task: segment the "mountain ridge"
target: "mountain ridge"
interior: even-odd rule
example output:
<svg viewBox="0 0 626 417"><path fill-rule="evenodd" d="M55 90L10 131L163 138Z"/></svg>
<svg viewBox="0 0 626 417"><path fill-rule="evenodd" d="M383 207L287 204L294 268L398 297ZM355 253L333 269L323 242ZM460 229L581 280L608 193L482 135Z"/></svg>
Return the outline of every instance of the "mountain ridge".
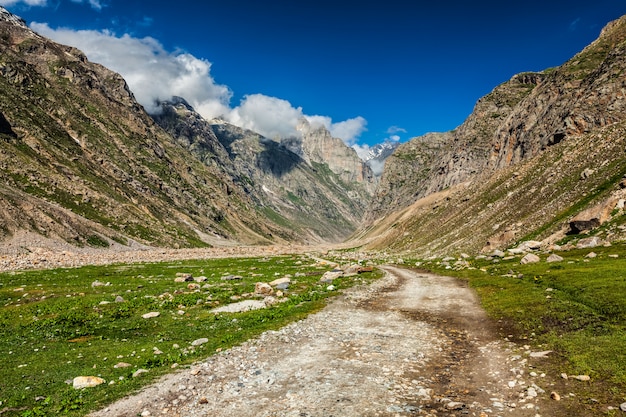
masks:
<svg viewBox="0 0 626 417"><path fill-rule="evenodd" d="M414 139L400 146L388 160L378 189L367 216L367 221L356 236L370 242L367 246L374 248L392 247L398 250L416 250L424 253L502 248L526 237L543 238L547 244L555 241L554 235L564 239L571 219L593 201L597 203L620 196L624 155L606 141L607 135L615 143L621 143L620 128L626 118L626 100L622 92L626 86L626 80L620 76L626 68L626 16L608 24L597 40L559 67L536 73L519 73L478 101L472 113L461 126L453 131ZM604 172L605 183L599 179L579 181L583 172ZM507 191L494 197L493 189L502 190L501 181L509 175ZM621 209L616 209L615 227L623 222ZM528 200L537 205L540 218L527 204ZM472 224L470 232L461 230L464 221ZM560 189L551 184L555 178L561 178ZM455 197L457 213L464 213L465 218L458 218L453 204ZM525 201L516 200L523 191L527 193ZM608 155L597 154L598 150L607 150ZM544 185L536 183L536 178L543 178ZM386 224L390 230L381 230L381 224ZM390 225L385 219L397 219ZM559 203L554 196L564 199ZM431 212L422 211L427 206ZM419 235L431 237L426 240Z"/></svg>
<svg viewBox="0 0 626 417"><path fill-rule="evenodd" d="M54 43L31 31L19 18L0 8L0 187L0 239L5 241L24 231L84 247L181 247L341 242L354 232L347 246L431 254L465 250L477 251L503 248L525 238L541 238L547 245L564 240L569 222L591 205L622 198L620 183L626 174L620 149L626 112L626 79L626 16L608 24L594 42L559 67L517 74L478 100L469 117L452 132L431 133L398 145L385 160L381 178L366 161L327 130L302 120L299 136L276 141L219 120L205 121L182 97L162 102L162 113L148 116L120 75L89 61L78 49ZM621 236L622 208L607 219L613 229L605 238ZM380 145L383 154L397 144Z"/></svg>
<svg viewBox="0 0 626 417"><path fill-rule="evenodd" d="M309 164L277 142L221 122L204 120L183 98L174 98L161 115L149 115L137 101L122 76L92 62L77 48L58 44L35 33L18 17L1 8L0 21L0 127L0 175L2 179L0 219L1 239L5 241L25 232L83 247L186 247L340 241L354 231L369 201L374 185L369 168L341 140L334 138L324 129L318 129L300 138L305 147L321 145L325 152L309 157Z"/></svg>

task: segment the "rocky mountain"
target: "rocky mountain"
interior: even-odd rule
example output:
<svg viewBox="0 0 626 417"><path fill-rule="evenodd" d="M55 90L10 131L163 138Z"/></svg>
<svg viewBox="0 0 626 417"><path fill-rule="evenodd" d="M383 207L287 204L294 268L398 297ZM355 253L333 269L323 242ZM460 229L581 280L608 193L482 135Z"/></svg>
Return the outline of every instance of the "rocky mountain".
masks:
<svg viewBox="0 0 626 417"><path fill-rule="evenodd" d="M505 248L527 239L540 239L543 245L570 244L591 233L605 239L626 238L626 216L622 216L626 195L626 77L626 17L607 25L597 40L563 65L537 73L519 73L479 100L468 119L454 131L428 134L396 147L388 157L391 147L383 145L366 165L353 150L326 130L302 120L298 136L278 142L219 120L205 121L180 97L161 104L161 114L151 116L140 106L121 76L87 60L79 50L55 43L31 31L21 19L0 8L0 241L6 242L25 232L82 246L152 246L187 247L208 245L339 242L355 231L349 244L366 248L432 254ZM380 178L370 169L385 159L385 168Z"/></svg>
<svg viewBox="0 0 626 417"><path fill-rule="evenodd" d="M326 164L328 168L346 182L360 184L368 194L373 194L376 186L376 180L371 169L357 154L355 150L347 146L341 139L333 137L324 126L313 126L303 117L296 128L303 136L296 138L286 138L281 141L283 146L300 156L308 163Z"/></svg>
<svg viewBox="0 0 626 417"><path fill-rule="evenodd" d="M388 160L379 186L368 214L368 222L358 236L372 240L371 247L419 248L425 252L467 249L478 250L505 246L529 236L550 240L567 232L570 220L586 207L619 198L621 177L626 173L623 150L623 131L626 114L625 79L623 75L626 68L626 16L606 26L596 41L561 66L538 73L518 74L479 100L469 118L455 131L416 138L400 146Z"/></svg>
<svg viewBox="0 0 626 417"><path fill-rule="evenodd" d="M197 146L207 151L205 160L198 159L184 146L158 126L137 102L123 79L106 68L88 61L84 54L74 48L57 44L31 31L21 20L0 7L0 240L7 241L22 233L30 233L64 241L80 246L143 245L178 247L215 245L230 242L257 244L297 239L299 235L278 219L272 219L258 207L256 202L218 162L229 156L218 141L202 143Z"/></svg>
<svg viewBox="0 0 626 417"><path fill-rule="evenodd" d="M153 116L158 123L198 159L208 166L221 167L232 179L234 185L242 189L253 202L260 214L286 226L293 233L292 240L311 242L343 240L353 231L365 212L373 190L373 178L367 166L340 139L332 138L329 132L323 128L305 132L302 138L287 141L289 147L251 131L237 127L222 120L205 121L184 99L177 98L169 102L161 102L162 112Z"/></svg>
<svg viewBox="0 0 626 417"><path fill-rule="evenodd" d="M493 172L493 165L490 161L494 146L494 136L501 123L508 118L513 110L523 99L529 95L542 79L542 74L527 73L514 76L511 80L497 87L489 94L478 101L472 113L463 124L453 131L444 133L431 133L411 140L399 146L387 160L380 184L368 215L370 220L399 208L404 207L429 194L463 182L472 176L485 171Z"/></svg>

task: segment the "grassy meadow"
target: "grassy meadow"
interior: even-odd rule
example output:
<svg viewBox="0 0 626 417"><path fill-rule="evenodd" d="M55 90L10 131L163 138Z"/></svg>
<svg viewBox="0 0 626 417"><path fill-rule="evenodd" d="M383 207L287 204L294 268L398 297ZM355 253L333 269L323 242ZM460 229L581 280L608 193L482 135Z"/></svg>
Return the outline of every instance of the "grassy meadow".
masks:
<svg viewBox="0 0 626 417"><path fill-rule="evenodd" d="M509 259L471 259L467 268L454 267L455 261L445 263L439 260L417 262L422 267L437 273L459 277L467 281L476 290L486 311L498 326L501 335L523 346L528 345L535 350L552 350L548 360L539 362L542 371L553 377L553 386L567 391L561 394L574 394L571 406L578 407L575 415L618 415L621 411L610 411L608 407L617 407L626 400L626 244L616 244L609 247L570 250L557 253L565 259L561 262L547 263L547 254L540 254L541 262L521 265L519 256ZM569 375L589 375L592 381L583 383L568 383L560 377L563 372ZM587 257L593 251L597 257Z"/></svg>
<svg viewBox="0 0 626 417"><path fill-rule="evenodd" d="M380 271L334 280L335 290L328 291L328 284L319 283L320 276L331 268L303 255L265 258L210 259L163 263L123 264L63 269L10 272L0 275L0 415L25 417L57 414L80 416L137 390L175 367L187 365L251 338L266 330L279 328L323 307L327 298L339 294L342 289L380 277ZM287 301L266 309L239 313L212 313L212 308L252 297L256 282L268 282L286 276L291 276L291 284L284 294ZM99 376L107 382L96 387L76 391L70 382L76 376ZM184 273L207 277L205 283L175 282L176 275ZM160 316L147 319L141 316L157 311ZM192 346L193 340L208 338L204 344ZM139 368L149 371L133 378ZM130 367L114 367L123 362ZM241 278L224 280L228 276Z"/></svg>

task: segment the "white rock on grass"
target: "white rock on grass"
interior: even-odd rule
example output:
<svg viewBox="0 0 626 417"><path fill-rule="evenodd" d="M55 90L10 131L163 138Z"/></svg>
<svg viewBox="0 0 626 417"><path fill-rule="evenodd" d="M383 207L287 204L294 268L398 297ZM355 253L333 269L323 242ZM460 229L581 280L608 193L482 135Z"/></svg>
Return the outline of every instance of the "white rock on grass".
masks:
<svg viewBox="0 0 626 417"><path fill-rule="evenodd" d="M208 343L209 339L207 338L202 338L194 340L191 344L191 346L199 346L203 344Z"/></svg>
<svg viewBox="0 0 626 417"><path fill-rule="evenodd" d="M151 313L147 313L143 315L142 314L142 318L146 319L155 318L160 316L160 313L158 312L149 312Z"/></svg>
<svg viewBox="0 0 626 417"><path fill-rule="evenodd" d="M320 279L320 282L325 283L332 283L334 280L343 276L343 271L326 271Z"/></svg>
<svg viewBox="0 0 626 417"><path fill-rule="evenodd" d="M549 263L558 262L560 262L564 260L564 258L560 256L555 254L551 254L547 259L546 261Z"/></svg>
<svg viewBox="0 0 626 417"><path fill-rule="evenodd" d="M272 295L274 291L272 287L267 283L261 282L257 282L255 285L255 289L254 293L256 294L263 295Z"/></svg>
<svg viewBox="0 0 626 417"><path fill-rule="evenodd" d="M273 287L276 287L280 285L289 284L291 283L291 279L287 277L283 277L285 278L280 278L270 282L269 285Z"/></svg>
<svg viewBox="0 0 626 417"><path fill-rule="evenodd" d="M73 378L72 384L74 389L81 389L93 387L100 385L106 382L105 380L99 377L93 376L81 376Z"/></svg>
<svg viewBox="0 0 626 417"><path fill-rule="evenodd" d="M520 262L522 264L536 263L540 261L540 257L534 254L530 253L526 255L525 255Z"/></svg>

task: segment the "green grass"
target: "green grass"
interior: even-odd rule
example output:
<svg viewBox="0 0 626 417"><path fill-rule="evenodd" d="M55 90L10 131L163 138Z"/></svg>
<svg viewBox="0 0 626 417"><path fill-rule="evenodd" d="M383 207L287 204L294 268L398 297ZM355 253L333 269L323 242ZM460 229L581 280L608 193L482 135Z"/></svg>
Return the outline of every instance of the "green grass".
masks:
<svg viewBox="0 0 626 417"><path fill-rule="evenodd" d="M554 377L564 372L570 375L586 374L591 376L593 384L578 384L582 391L577 393L582 406L590 408L591 412L601 412L593 408L605 404L616 406L626 401L626 245L618 244L613 246L582 250L573 250L559 253L565 260L556 264L545 262L547 255L541 255L542 263L520 265L520 258L495 262L491 260L472 260L470 269L448 269L441 262L429 261L420 264L434 272L459 277L468 281L478 294L484 307L491 318L498 323L502 335L522 344L527 344L538 350L554 350L550 364L546 365ZM589 259L584 256L593 251L598 254L597 258ZM597 401L585 402L590 397Z"/></svg>
<svg viewBox="0 0 626 417"><path fill-rule="evenodd" d="M0 355L2 362L0 385L0 407L2 416L42 416L60 413L71 416L80 416L135 391L164 373L171 372L173 365L187 365L251 338L268 329L276 329L323 307L327 298L350 286L367 282L380 276L379 272L348 278L338 279L335 283L337 290L328 292L318 281L328 267L320 267L304 255L272 258L213 259L166 263L96 266L71 269L28 271L0 274ZM267 309L243 313L211 313L213 307L230 303L253 292L257 281L268 282L286 275L292 275L292 284L286 292L288 301ZM82 375L101 376L108 383L78 392L65 382ZM208 277L199 289L188 289L188 283L173 282L178 272ZM200 338L209 338L208 343L192 348L191 342ZM160 317L145 320L141 315L153 311L160 312ZM229 274L241 276L241 280L225 281L220 278ZM149 369L148 373L136 378L131 376L137 369ZM131 364L130 368L114 368L119 361ZM115 302L116 296L121 296L125 301ZM97 282L105 285L91 285Z"/></svg>

